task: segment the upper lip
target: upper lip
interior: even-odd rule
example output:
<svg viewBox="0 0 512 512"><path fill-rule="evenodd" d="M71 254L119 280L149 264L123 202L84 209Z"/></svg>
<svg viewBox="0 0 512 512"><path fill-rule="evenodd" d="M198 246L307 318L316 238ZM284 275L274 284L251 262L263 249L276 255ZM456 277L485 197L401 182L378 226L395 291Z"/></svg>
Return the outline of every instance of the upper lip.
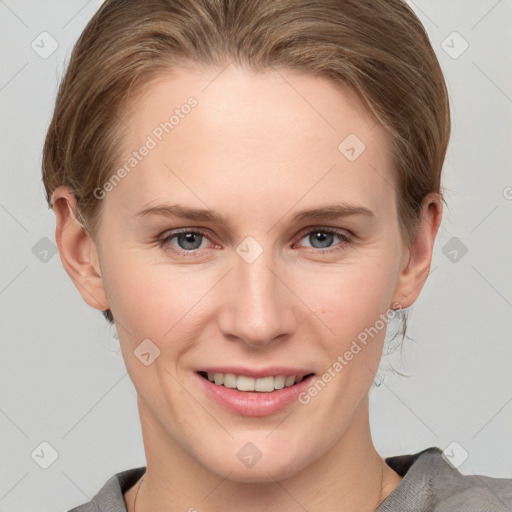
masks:
<svg viewBox="0 0 512 512"><path fill-rule="evenodd" d="M259 378L282 375L287 376L296 376L300 378L312 373L312 371L296 367L272 366L261 368L251 368L239 366L209 366L207 367L202 367L197 370L199 372L216 373L241 375L255 378Z"/></svg>

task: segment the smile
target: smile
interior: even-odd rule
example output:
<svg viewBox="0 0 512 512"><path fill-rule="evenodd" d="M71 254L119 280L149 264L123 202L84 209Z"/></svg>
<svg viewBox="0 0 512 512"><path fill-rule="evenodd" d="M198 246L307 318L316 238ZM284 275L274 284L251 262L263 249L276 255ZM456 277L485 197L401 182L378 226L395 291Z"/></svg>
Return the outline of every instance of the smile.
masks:
<svg viewBox="0 0 512 512"><path fill-rule="evenodd" d="M298 396L312 385L316 377L314 373L296 376L285 376L281 374L274 376L251 377L244 375L238 375L231 373L223 373L200 371L196 373L198 382L206 397L224 409L237 415L249 417L255 417L268 416L290 407L294 404L299 404Z"/></svg>
<svg viewBox="0 0 512 512"><path fill-rule="evenodd" d="M290 376L280 375L257 378L253 378L249 376L241 375L236 375L232 373L221 373L199 372L200 375L219 386L222 386L240 391L273 392L273 391L289 387L299 383L306 377L313 374L303 376Z"/></svg>

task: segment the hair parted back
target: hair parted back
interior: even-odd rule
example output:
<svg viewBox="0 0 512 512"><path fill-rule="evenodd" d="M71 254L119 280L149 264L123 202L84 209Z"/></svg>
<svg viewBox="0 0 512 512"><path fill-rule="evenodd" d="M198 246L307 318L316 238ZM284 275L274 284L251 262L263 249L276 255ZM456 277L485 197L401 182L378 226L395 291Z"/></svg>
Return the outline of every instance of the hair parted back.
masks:
<svg viewBox="0 0 512 512"><path fill-rule="evenodd" d="M122 157L124 128L121 114L128 103L161 75L192 65L223 68L229 63L261 72L285 68L328 78L355 91L390 136L390 149L396 171L398 220L404 244L410 245L418 232L423 198L431 192L437 192L444 203L441 181L441 173L449 140L451 126L448 94L442 71L423 25L405 0L106 0L89 22L76 43L58 91L55 107L43 149L42 172L47 202L51 208L51 194L60 185L71 187L77 202L77 216L93 238L97 237L102 202L93 192L108 181ZM405 338L407 322L406 311L402 311L402 333ZM102 313L113 324L112 313L108 310Z"/></svg>

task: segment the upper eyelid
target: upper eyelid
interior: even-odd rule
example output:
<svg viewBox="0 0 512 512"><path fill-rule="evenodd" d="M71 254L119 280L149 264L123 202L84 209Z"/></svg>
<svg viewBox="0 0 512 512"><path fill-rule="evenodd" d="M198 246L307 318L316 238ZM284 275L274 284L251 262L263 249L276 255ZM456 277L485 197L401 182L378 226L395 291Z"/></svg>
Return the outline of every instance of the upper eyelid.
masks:
<svg viewBox="0 0 512 512"><path fill-rule="evenodd" d="M200 234L204 236L209 236L209 229L194 227L189 228L177 228L173 230L169 230L164 232L159 238L164 238L169 237L183 233L195 233ZM320 231L333 232L337 234L345 234L342 232L346 232L348 237L353 235L346 229L329 226L319 226L312 226L304 228L298 232L295 236L298 236L303 234L307 234L315 230Z"/></svg>

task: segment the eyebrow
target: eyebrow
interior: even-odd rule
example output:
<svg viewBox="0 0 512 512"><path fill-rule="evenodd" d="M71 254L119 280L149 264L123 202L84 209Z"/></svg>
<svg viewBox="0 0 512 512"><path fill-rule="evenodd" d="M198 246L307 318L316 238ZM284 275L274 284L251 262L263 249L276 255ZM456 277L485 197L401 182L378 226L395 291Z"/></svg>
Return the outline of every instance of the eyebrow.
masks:
<svg viewBox="0 0 512 512"><path fill-rule="evenodd" d="M155 215L167 217L177 217L196 221L213 222L217 222L221 224L228 225L229 223L226 217L217 212L211 210L198 208L186 207L177 204L173 205L162 204L146 208L133 215L132 218L137 218ZM307 220L330 219L334 219L352 216L361 215L369 217L375 217L374 212L364 206L342 203L315 208L305 209L301 210L294 214L291 220L295 222L299 222Z"/></svg>

